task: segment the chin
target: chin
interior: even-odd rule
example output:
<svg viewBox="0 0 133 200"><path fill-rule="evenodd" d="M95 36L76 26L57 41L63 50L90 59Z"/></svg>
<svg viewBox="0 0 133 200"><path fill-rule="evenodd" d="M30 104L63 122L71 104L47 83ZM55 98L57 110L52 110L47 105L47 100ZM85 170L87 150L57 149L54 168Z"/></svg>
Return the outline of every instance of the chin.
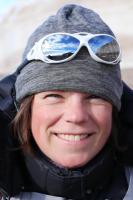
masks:
<svg viewBox="0 0 133 200"><path fill-rule="evenodd" d="M56 164L65 168L71 169L74 168L78 168L83 166L88 163L89 160L87 159L88 160L83 160L81 157L80 159L76 159L75 161L75 159L69 160L64 160L61 162L57 162L61 164Z"/></svg>

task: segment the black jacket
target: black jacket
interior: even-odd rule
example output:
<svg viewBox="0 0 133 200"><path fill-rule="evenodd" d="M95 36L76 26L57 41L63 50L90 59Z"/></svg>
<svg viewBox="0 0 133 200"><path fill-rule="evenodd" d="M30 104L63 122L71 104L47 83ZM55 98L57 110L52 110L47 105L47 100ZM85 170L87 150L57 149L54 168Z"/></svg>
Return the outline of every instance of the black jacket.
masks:
<svg viewBox="0 0 133 200"><path fill-rule="evenodd" d="M18 141L11 135L10 130L10 123L14 117L16 113L16 109L15 104L13 100L15 95L13 86L16 79L16 74L14 74L1 80L0 85L0 131L1 129L0 138L0 183L1 193L6 195L13 196L23 190L30 191L43 192L42 188L32 179L32 173L30 174L28 170L28 166L33 165L33 160L28 158L28 165L24 161L25 159L20 150L16 150L18 146ZM66 187L71 184L73 184L74 190L72 189L70 196L69 191L64 195L66 198L81 199L92 199L102 200L106 198L116 200L124 199L123 198L128 187L123 166L124 165L133 165L133 156L132 154L133 148L133 92L124 82L124 89L122 99L122 108L119 114L121 122L121 135L120 142L126 146L124 153L117 152L118 154L121 165L120 165L113 160L113 161L107 156L107 163L109 163L109 171L104 170L101 167L101 172L97 173L101 164L101 160L96 166L97 161L94 160L92 166L95 166L95 174L97 174L98 179L96 179L96 182L101 181L100 184L102 184L104 179L106 179L104 176L109 174L111 177L107 184L104 184L104 190L102 187L96 190L92 193L91 192L85 195L83 194L84 188L87 190L86 185L88 180L84 179L80 177L79 185L74 183L75 179L71 179L62 191L66 191ZM49 179L48 178L49 185L53 184L54 180L58 189L58 182L60 185L60 176L58 180L57 180L53 172L51 176L50 172L48 175ZM61 191L59 185L59 190L57 194L56 194L56 190L51 192L48 188L44 191L49 194L53 193L54 195L63 195ZM52 168L50 163L48 161L44 167L45 173L47 168ZM62 173L63 172L56 168L56 172ZM75 190L77 194L72 194ZM83 183L82 188L81 187L81 182ZM35 163L35 168L38 167ZM35 176L39 176L39 172L38 174ZM97 193L100 194L97 197ZM74 171L70 173L75 173ZM92 181L94 179L92 176ZM99 193L101 189L101 194ZM103 155L106 155L104 152ZM104 171L106 172L104 175ZM64 182L61 183L64 184Z"/></svg>

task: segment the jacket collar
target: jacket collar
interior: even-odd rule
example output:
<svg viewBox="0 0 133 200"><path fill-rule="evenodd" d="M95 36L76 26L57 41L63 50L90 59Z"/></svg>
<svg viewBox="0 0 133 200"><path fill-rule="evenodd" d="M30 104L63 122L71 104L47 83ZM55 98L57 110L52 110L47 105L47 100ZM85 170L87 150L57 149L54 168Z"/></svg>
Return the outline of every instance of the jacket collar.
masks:
<svg viewBox="0 0 133 200"><path fill-rule="evenodd" d="M35 156L33 156L26 154L24 155L27 168L32 180L33 186L35 190L35 192L39 192L47 194L54 196L61 196L66 198L75 199L84 198L84 196L103 189L104 186L106 185L110 178L112 173L112 169L114 168L115 164L114 158L113 157L113 153L110 146L109 147L109 143L95 158L84 167L83 167L76 169L70 170L63 168L61 168L52 163L50 160L39 151L38 150Z"/></svg>

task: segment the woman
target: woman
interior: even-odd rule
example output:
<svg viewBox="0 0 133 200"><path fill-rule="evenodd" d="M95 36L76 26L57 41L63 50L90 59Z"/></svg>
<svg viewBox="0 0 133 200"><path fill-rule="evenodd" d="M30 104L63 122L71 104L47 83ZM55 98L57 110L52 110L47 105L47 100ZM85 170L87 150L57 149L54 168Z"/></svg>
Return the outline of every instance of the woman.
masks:
<svg viewBox="0 0 133 200"><path fill-rule="evenodd" d="M66 5L59 10L56 15L50 17L34 32L29 40L23 56L23 61L21 65L14 76L15 80L15 85L12 94L13 101L17 109L17 113L12 124L14 134L10 147L18 147L12 151L8 151L8 161L10 161L12 167L7 170L6 176L10 179L8 185L5 177L4 181L5 185L1 183L2 194L6 193L10 194L11 200L20 199L83 199L97 200L110 199L116 200L125 199L131 199L132 193L132 169L122 164L119 159L119 153L122 149L118 139L120 134L118 113L121 107L121 98L123 90L119 63L121 59L121 51L118 43L114 35L110 29L94 11L85 8L77 5ZM8 175L10 170L13 176Z"/></svg>

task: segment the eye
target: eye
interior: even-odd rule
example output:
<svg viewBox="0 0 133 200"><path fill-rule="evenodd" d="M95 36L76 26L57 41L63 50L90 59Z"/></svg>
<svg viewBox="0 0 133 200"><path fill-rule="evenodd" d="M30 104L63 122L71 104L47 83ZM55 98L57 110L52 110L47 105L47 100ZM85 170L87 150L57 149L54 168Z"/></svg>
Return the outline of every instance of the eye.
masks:
<svg viewBox="0 0 133 200"><path fill-rule="evenodd" d="M62 96L61 95L52 93L53 94L49 94L44 97L45 98L53 98L51 97L56 98L62 98Z"/></svg>
<svg viewBox="0 0 133 200"><path fill-rule="evenodd" d="M58 103L62 101L63 97L61 94L55 93L48 93L50 94L46 94L43 96L43 100L44 99L46 103L52 103L50 104Z"/></svg>
<svg viewBox="0 0 133 200"><path fill-rule="evenodd" d="M93 95L89 95L87 98L87 100L90 102L88 103L99 104L103 104L108 101L106 101L106 100L97 95L91 94Z"/></svg>
<svg viewBox="0 0 133 200"><path fill-rule="evenodd" d="M92 95L87 96L87 99L100 99L100 97L96 95L92 94Z"/></svg>

